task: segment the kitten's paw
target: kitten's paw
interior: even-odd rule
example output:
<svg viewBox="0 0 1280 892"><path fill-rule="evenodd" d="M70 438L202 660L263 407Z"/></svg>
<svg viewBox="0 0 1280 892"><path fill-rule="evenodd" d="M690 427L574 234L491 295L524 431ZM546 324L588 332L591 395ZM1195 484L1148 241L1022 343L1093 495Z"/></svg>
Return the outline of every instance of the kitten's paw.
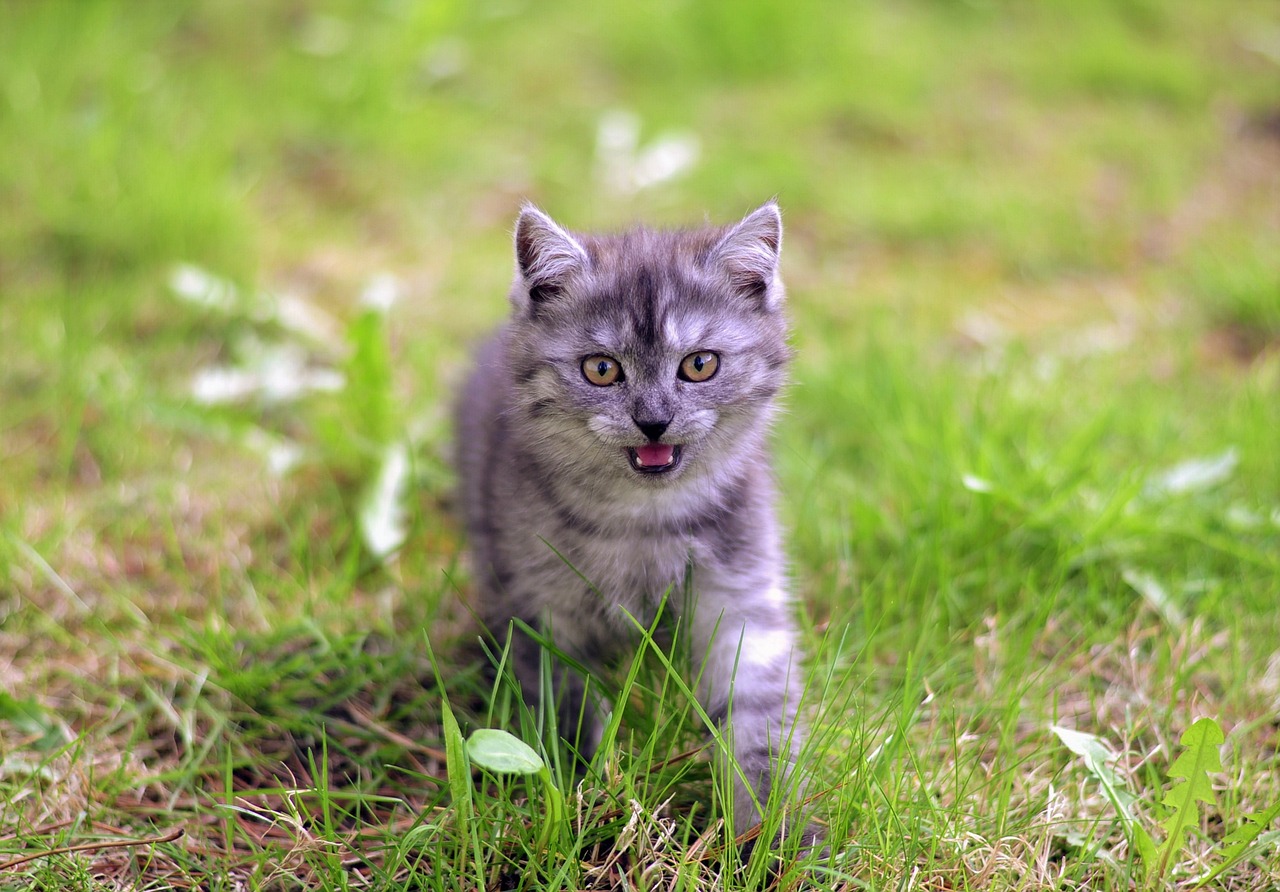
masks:
<svg viewBox="0 0 1280 892"><path fill-rule="evenodd" d="M771 851L778 853L794 853L801 858L806 858L811 855L823 859L829 856L830 850L826 843L826 828L822 825L811 821L803 826L786 828L778 832L768 839L767 844ZM749 837L740 843L740 851L744 860L748 859L753 851L762 844L763 833L749 831L743 835Z"/></svg>

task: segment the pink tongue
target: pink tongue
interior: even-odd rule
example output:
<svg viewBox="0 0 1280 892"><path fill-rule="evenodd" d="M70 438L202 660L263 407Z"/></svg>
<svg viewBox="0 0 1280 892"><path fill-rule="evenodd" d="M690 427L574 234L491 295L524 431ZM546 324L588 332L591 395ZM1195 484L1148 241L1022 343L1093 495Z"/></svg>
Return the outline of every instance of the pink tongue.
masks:
<svg viewBox="0 0 1280 892"><path fill-rule="evenodd" d="M665 444L649 444L635 448L639 463L643 466L649 467L666 465L672 462L674 453L674 446Z"/></svg>

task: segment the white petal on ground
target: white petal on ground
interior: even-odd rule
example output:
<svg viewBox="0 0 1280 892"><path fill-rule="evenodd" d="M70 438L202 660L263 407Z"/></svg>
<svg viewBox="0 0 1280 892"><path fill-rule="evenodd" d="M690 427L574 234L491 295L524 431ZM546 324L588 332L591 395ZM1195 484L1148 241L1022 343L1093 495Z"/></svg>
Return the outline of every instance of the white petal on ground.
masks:
<svg viewBox="0 0 1280 892"><path fill-rule="evenodd" d="M636 158L632 166L630 179L631 190L637 191L651 187L675 178L693 168L700 155L700 143L694 135L685 133L673 133L660 138L640 153Z"/></svg>
<svg viewBox="0 0 1280 892"><path fill-rule="evenodd" d="M233 312L237 307L239 301L236 287L229 282L197 266L189 264L179 264L172 272L169 281L169 287L179 298L196 305L225 312Z"/></svg>
<svg viewBox="0 0 1280 892"><path fill-rule="evenodd" d="M1233 446L1218 455L1188 460L1177 464L1155 475L1148 481L1146 489L1148 495L1160 496L1177 495L1209 489L1226 481L1231 477L1239 461L1238 451Z"/></svg>
<svg viewBox="0 0 1280 892"><path fill-rule="evenodd" d="M991 315L980 310L966 312L958 321L955 327L961 336L981 348L991 349L1004 346L1009 341L1009 334L1004 325Z"/></svg>
<svg viewBox="0 0 1280 892"><path fill-rule="evenodd" d="M387 273L382 273L373 277L361 293L359 301L362 306L376 310L385 314L399 299L401 295L401 289L399 281L394 275Z"/></svg>
<svg viewBox="0 0 1280 892"><path fill-rule="evenodd" d="M1249 34L1241 36L1241 42L1251 50L1275 63L1280 65L1280 27L1271 27L1259 26L1251 29Z"/></svg>
<svg viewBox="0 0 1280 892"><path fill-rule="evenodd" d="M995 484L989 480L967 473L962 475L961 480L963 487L971 492L980 493L989 493L995 490Z"/></svg>
<svg viewBox="0 0 1280 892"><path fill-rule="evenodd" d="M619 194L631 194L670 180L688 171L697 163L701 149L700 142L694 134L682 131L665 133L644 148L640 144L641 119L633 112L619 109L607 112L600 118L597 129L596 152L597 175L606 187Z"/></svg>
<svg viewBox="0 0 1280 892"><path fill-rule="evenodd" d="M338 320L320 307L296 294L285 293L278 296L275 301L275 320L284 328L318 343L334 349L341 349L343 344L342 327Z"/></svg>
<svg viewBox="0 0 1280 892"><path fill-rule="evenodd" d="M248 341L248 346L242 349L250 355L245 365L208 367L197 372L192 384L192 395L197 402L208 405L242 402L256 396L269 403L290 402L310 392L334 392L345 386L345 377L333 368L308 368L306 352L296 344L262 345Z"/></svg>
<svg viewBox="0 0 1280 892"><path fill-rule="evenodd" d="M309 392L335 392L342 389L346 381L341 373L329 368L306 368L304 351L294 345L282 345L271 349L263 356L258 368L261 379L261 390L263 398L269 402L285 402L292 401Z"/></svg>
<svg viewBox="0 0 1280 892"><path fill-rule="evenodd" d="M599 120L597 128L596 155L597 175L606 187L616 192L624 193L630 190L630 173L639 139L640 119L634 112L616 109L605 113Z"/></svg>
<svg viewBox="0 0 1280 892"><path fill-rule="evenodd" d="M1187 621L1182 609L1173 600L1163 585L1153 575L1131 568L1125 568L1122 573L1123 580L1131 587L1173 628L1182 628Z"/></svg>
<svg viewBox="0 0 1280 892"><path fill-rule="evenodd" d="M1225 521L1231 528L1242 531L1249 531L1258 529L1266 525L1267 519L1264 515L1240 503L1235 503L1228 507L1224 517Z"/></svg>
<svg viewBox="0 0 1280 892"><path fill-rule="evenodd" d="M247 399L256 391L258 384L257 376L249 370L216 365L199 370L193 379L191 388L193 398L199 403L206 405L214 405L238 402Z"/></svg>
<svg viewBox="0 0 1280 892"><path fill-rule="evenodd" d="M342 325L331 315L315 304L294 293L275 294L265 291L250 295L241 294L233 283L195 265L179 263L170 275L169 286L177 297L196 306L229 314L241 314L260 322L273 322L290 331L330 348L342 349Z"/></svg>
<svg viewBox="0 0 1280 892"><path fill-rule="evenodd" d="M380 560L384 559L402 544L407 534L403 501L409 478L408 449L404 443L393 443L385 449L378 476L362 501L359 514L359 524L364 541L372 554Z"/></svg>
<svg viewBox="0 0 1280 892"><path fill-rule="evenodd" d="M349 46L351 35L351 26L343 19L330 15L315 14L307 19L296 39L296 44L299 49L307 54L319 57L331 57L340 53Z"/></svg>
<svg viewBox="0 0 1280 892"><path fill-rule="evenodd" d="M599 120L597 130L597 158L621 160L629 164L639 143L640 117L632 111L622 109L614 109L603 114Z"/></svg>
<svg viewBox="0 0 1280 892"><path fill-rule="evenodd" d="M275 436L260 428L254 427L247 432L244 438L245 445L264 458L270 475L277 478L285 476L298 464L302 457L303 451L299 444L291 440Z"/></svg>
<svg viewBox="0 0 1280 892"><path fill-rule="evenodd" d="M430 82L439 82L458 76L466 70L471 58L470 48L464 40L455 36L446 36L437 41L425 51L421 65L422 72Z"/></svg>

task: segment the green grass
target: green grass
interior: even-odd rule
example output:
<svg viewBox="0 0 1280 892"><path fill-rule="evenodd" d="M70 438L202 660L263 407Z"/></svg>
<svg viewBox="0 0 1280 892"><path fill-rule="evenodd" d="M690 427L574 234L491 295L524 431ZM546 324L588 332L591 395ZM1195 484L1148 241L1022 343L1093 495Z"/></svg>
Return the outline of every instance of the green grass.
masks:
<svg viewBox="0 0 1280 892"><path fill-rule="evenodd" d="M610 8L571 3L215 3L0 3L0 839L0 879L0 889L784 888L1131 889L1147 882L1128 821L1161 841L1170 769L1194 720L1213 716L1227 736L1214 793L1154 888L1188 889L1220 863L1223 838L1280 801L1276 714L1280 691L1280 293L1277 289L1277 12L1270 3L1045 2L663 3ZM452 502L447 407L470 343L504 314L513 214L527 197L575 228L732 219L775 194L782 205L797 366L776 436L777 468L808 652L813 807L828 826L829 854L734 846L699 711L653 641L604 685L617 704L612 740L583 772L491 668L502 648L479 640ZM699 159L684 175L635 192L612 192L598 177L597 128L617 109L638 115L640 149L671 133L697 138ZM192 398L197 375L261 360L262 345L282 345L309 370L342 372L343 389L209 406ZM540 778L468 770L446 728L446 702L463 739L477 728L505 728L540 752L570 817L559 822ZM380 561L361 521L394 443L406 446L400 555ZM1051 724L1098 736L1135 803L1125 820ZM1275 821L1209 887L1280 888ZM169 284L181 263L223 279L238 297L221 311L178 299ZM384 273L395 277L401 297L384 317L358 299ZM326 322L300 333L288 311L298 300Z"/></svg>

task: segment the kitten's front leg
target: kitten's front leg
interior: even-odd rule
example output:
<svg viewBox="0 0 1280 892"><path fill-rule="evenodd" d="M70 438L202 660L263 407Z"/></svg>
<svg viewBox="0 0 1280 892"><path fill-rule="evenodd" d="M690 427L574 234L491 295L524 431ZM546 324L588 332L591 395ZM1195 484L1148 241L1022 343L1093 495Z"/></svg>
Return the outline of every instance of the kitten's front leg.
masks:
<svg viewBox="0 0 1280 892"><path fill-rule="evenodd" d="M775 787L787 782L804 739L797 715L803 683L795 632L781 590L773 589L759 595L702 592L692 623L696 656L706 654L700 684L700 697L708 713L724 730L737 766L733 775L735 832L740 833L761 822L761 812Z"/></svg>
<svg viewBox="0 0 1280 892"><path fill-rule="evenodd" d="M584 764L590 760L598 747L603 729L603 711L598 691L589 691L587 679L547 651L541 642L522 629L512 628L511 648L513 668L528 706L536 712L549 705L556 718L558 736L571 745ZM554 623L549 614L536 621L539 633L556 647L580 662L587 662L584 643L570 633L574 626L564 621ZM544 703L544 693L549 691L553 699L551 704ZM550 679L544 678L549 669Z"/></svg>

